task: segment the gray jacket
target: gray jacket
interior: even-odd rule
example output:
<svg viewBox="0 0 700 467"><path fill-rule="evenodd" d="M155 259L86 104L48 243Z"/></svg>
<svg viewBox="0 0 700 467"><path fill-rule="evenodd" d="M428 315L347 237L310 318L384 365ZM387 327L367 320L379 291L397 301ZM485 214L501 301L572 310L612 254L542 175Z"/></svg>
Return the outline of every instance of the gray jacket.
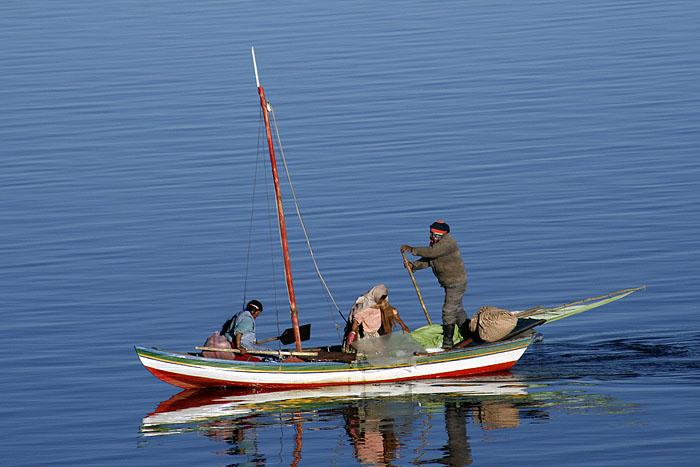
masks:
<svg viewBox="0 0 700 467"><path fill-rule="evenodd" d="M462 259L460 253L458 244L451 235L445 233L439 241L427 247L412 247L411 254L422 257L411 263L415 270L423 269L430 266L442 287L449 287L467 281L467 273Z"/></svg>

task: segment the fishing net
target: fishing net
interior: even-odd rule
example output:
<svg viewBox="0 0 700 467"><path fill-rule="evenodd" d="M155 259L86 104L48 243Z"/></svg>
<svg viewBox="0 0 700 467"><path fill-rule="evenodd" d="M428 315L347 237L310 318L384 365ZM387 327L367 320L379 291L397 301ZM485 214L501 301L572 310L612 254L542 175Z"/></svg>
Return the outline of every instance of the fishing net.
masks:
<svg viewBox="0 0 700 467"><path fill-rule="evenodd" d="M401 332L397 332L377 337L366 337L353 342L353 347L355 347L360 355L364 356L372 366L390 366L402 364L415 364L416 360L416 353L425 353L426 349L408 334L404 334Z"/></svg>

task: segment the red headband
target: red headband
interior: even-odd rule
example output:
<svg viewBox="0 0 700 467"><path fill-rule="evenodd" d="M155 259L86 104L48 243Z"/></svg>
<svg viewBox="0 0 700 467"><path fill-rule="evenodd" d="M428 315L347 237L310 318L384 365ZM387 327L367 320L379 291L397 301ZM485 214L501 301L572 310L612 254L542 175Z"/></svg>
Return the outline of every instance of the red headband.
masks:
<svg viewBox="0 0 700 467"><path fill-rule="evenodd" d="M449 231L449 226L445 223L442 221L435 221L430 227L430 231L433 233L442 235L448 233Z"/></svg>

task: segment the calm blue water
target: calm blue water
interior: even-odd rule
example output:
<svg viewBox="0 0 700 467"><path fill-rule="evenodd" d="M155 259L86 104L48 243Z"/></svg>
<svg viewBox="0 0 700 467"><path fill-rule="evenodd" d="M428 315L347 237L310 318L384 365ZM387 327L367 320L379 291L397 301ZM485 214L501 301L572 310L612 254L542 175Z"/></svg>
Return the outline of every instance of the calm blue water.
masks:
<svg viewBox="0 0 700 467"><path fill-rule="evenodd" d="M0 279L2 355L0 452L4 465L502 465L695 465L700 451L700 317L700 154L700 11L693 1L353 2L165 2L9 1L0 3ZM405 322L413 328L426 324L412 285L401 263L399 244L427 244L427 226L437 218L450 223L470 273L465 304L470 314L484 304L513 309L555 305L646 284L649 288L600 309L540 328L543 335L509 374L466 381L455 390L358 388L354 395L256 396L233 405L219 399L237 395L185 395L152 377L137 361L133 344L191 351L250 297L266 303L257 333L273 337L289 326L280 263L268 259L278 242L270 237L257 96L249 46L256 47L262 82L275 111L295 189L321 270L344 314L356 296L378 283L385 283ZM301 321L313 323L311 345L336 344L342 319L322 293L287 196L288 223ZM442 294L432 274L424 271L416 276L431 315L438 320ZM154 431L149 423L153 413L170 414ZM251 262L246 262L252 227Z"/></svg>

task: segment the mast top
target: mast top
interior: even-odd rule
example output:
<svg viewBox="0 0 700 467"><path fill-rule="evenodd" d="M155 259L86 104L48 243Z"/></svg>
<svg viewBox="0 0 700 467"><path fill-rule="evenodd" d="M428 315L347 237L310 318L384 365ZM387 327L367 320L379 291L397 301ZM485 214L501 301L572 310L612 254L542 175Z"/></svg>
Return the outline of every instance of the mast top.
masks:
<svg viewBox="0 0 700 467"><path fill-rule="evenodd" d="M256 84L259 89L260 86L258 72L255 55L254 46L251 46L252 57L253 61L254 68L256 81Z"/></svg>

